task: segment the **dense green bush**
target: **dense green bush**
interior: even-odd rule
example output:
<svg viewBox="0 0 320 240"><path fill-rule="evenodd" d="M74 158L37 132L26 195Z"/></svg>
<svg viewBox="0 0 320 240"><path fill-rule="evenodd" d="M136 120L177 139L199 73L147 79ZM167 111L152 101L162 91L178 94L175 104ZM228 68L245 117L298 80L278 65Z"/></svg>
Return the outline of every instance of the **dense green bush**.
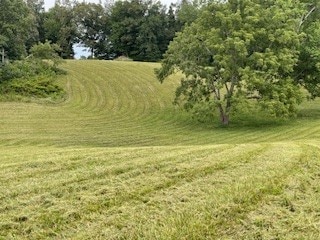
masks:
<svg viewBox="0 0 320 240"><path fill-rule="evenodd" d="M62 97L64 92L61 87L54 83L55 80L53 76L47 75L40 75L27 78L20 78L9 81L4 82L0 84L0 93L3 94L12 96L13 95L38 98L57 97Z"/></svg>
<svg viewBox="0 0 320 240"><path fill-rule="evenodd" d="M55 82L57 74L63 73L63 70L58 69L57 67L44 60L34 58L30 58L20 61L16 61L7 64L0 67L0 91L1 99L10 100L15 100L29 98L44 98L59 99L63 98L64 94L64 90L59 86Z"/></svg>
<svg viewBox="0 0 320 240"><path fill-rule="evenodd" d="M26 78L35 76L43 74L47 74L49 75L54 74L54 71L50 65L40 60L34 59L26 59L28 60L17 61L11 62L13 63L6 64L0 68L0 82L7 81L19 78Z"/></svg>

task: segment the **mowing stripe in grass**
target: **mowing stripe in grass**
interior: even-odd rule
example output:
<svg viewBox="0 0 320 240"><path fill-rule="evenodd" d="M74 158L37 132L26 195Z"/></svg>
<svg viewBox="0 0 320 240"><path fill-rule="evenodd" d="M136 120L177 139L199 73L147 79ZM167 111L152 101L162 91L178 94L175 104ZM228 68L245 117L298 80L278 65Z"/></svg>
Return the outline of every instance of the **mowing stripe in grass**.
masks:
<svg viewBox="0 0 320 240"><path fill-rule="evenodd" d="M174 76L163 84L159 84L152 73L157 64L128 62L96 61L67 61L64 67L69 73L58 80L67 88L68 101L54 105L27 103L0 103L0 188L0 239L260 239L270 239L278 237L282 239L319 239L319 180L320 132L318 102L304 104L298 119L285 123L254 125L234 125L224 128L198 122L171 104L181 76Z"/></svg>
<svg viewBox="0 0 320 240"><path fill-rule="evenodd" d="M204 178L200 178L193 182L177 187L170 188L161 195L156 195L148 201L148 205L135 203L135 206L126 206L123 210L123 215L117 215L117 222L113 217L109 225L118 224L122 227L118 230L124 239L204 239L205 235L209 239L224 239L222 235L226 233L236 239L237 233L233 231L233 224L240 222L247 212L253 210L260 202L264 202L270 196L282 194L287 178L299 170L301 162L301 150L292 144L290 158L287 159L288 148L279 147L275 146L269 150L278 155L275 160L266 152L248 165L243 165L232 170L222 171ZM128 227L132 218L139 218L141 223L137 226ZM136 208L132 211L132 216L128 216L125 209L129 212L130 207ZM144 214L134 214L145 210ZM257 166L259 169L259 174L257 174Z"/></svg>
<svg viewBox="0 0 320 240"><path fill-rule="evenodd" d="M103 201L101 197L101 205L97 208L97 202L92 198L88 198L89 210L96 212L99 221L91 222L87 227L91 231L78 233L70 236L75 239L90 238L90 232L100 231L98 235L103 237L107 232L110 239L148 239L155 239L157 235L161 239L193 239L188 235L183 235L192 233L199 234L205 230L192 228L192 224L198 224L201 220L201 227L209 226L209 222L203 221L203 217L197 215L207 206L217 208L218 209L230 201L231 206L236 203L241 206L241 196L247 197L256 194L273 194L260 189L255 190L255 185L263 189L265 184L267 189L270 183L275 184L277 189L278 180L271 180L276 176L281 176L291 170L291 167L287 168L282 167L291 162L295 166L302 150L293 145L289 150L293 150L290 159L282 162L270 160L270 155L266 152L256 159L260 161L252 161L246 165L241 164L236 168L231 167L224 171L220 171L204 176L195 179L191 182L186 181L181 185L173 185L161 190L154 192L146 198L139 199L124 203L119 206L104 213L103 208L110 209L103 205ZM282 159L285 153L288 149L283 150L283 146L279 147L274 146L268 150L279 154L278 159ZM257 176L255 170L256 166L261 166L259 170L265 174ZM182 215L189 216L181 221L182 227L176 221ZM134 219L140 223L131 224ZM210 235L216 232L213 228ZM260 163L267 161L264 165ZM245 191L245 195L240 193ZM280 191L275 190L276 194ZM212 186L211 190L208 186Z"/></svg>

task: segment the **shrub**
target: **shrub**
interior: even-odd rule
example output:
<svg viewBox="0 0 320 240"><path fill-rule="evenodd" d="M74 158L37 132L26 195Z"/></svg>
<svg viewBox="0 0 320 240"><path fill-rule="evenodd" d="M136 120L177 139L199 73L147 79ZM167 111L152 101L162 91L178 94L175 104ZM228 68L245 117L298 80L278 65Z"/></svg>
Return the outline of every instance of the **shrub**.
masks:
<svg viewBox="0 0 320 240"><path fill-rule="evenodd" d="M19 78L8 81L2 82L0 85L0 95L2 95L2 99L9 100L16 100L26 98L24 97L31 98L50 98L54 100L61 99L64 97L65 93L63 89L55 83L55 78L51 75L38 75L27 78Z"/></svg>
<svg viewBox="0 0 320 240"><path fill-rule="evenodd" d="M16 61L12 62L0 67L0 94L2 100L20 100L26 98L48 98L61 99L65 94L64 90L55 83L56 75L64 72L55 66L43 60L33 58L29 58L21 61Z"/></svg>
<svg viewBox="0 0 320 240"><path fill-rule="evenodd" d="M45 62L41 60L37 59L25 59L27 60L16 61L6 64L0 68L0 82L7 81L19 78L26 78L33 77L39 75L53 75L56 73L56 69Z"/></svg>

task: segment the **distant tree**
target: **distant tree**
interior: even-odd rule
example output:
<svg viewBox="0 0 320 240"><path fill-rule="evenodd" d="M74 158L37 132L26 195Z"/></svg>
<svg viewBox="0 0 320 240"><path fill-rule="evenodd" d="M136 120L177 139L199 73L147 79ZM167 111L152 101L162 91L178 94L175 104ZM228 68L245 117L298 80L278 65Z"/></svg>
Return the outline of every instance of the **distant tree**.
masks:
<svg viewBox="0 0 320 240"><path fill-rule="evenodd" d="M268 111L275 116L287 116L294 115L301 100L301 92L292 75L299 58L299 52L303 35L297 31L298 22L301 12L300 5L288 0L271 0L267 1L253 0L231 0L227 1L215 1L206 8L195 22L187 26L171 43L162 63L162 67L156 71L158 79L162 82L166 77L178 70L184 73L185 77L176 93L176 102L182 101L186 109L191 109L199 104L206 105L216 108L219 112L222 124L229 124L231 110L236 107L238 102L247 103L256 99L259 106Z"/></svg>
<svg viewBox="0 0 320 240"><path fill-rule="evenodd" d="M298 62L294 68L293 77L297 83L303 86L309 93L309 97L313 99L320 96L320 1L305 0L301 1L303 11L302 12L298 27L299 32L306 34L299 49L300 52Z"/></svg>
<svg viewBox="0 0 320 240"><path fill-rule="evenodd" d="M167 24L167 28L165 34L169 40L170 41L173 39L176 33L181 31L181 25L179 21L178 22L177 10L174 9L176 8L175 4L171 3L169 7L168 11L166 15ZM168 47L167 45L166 48Z"/></svg>
<svg viewBox="0 0 320 240"><path fill-rule="evenodd" d="M111 39L114 50L117 56L123 55L127 57L133 58L139 53L137 40L139 36L140 27L143 21L146 9L146 5L142 1L138 0L134 0L130 1L117 1L114 5L111 10L111 27L112 31L111 35Z"/></svg>
<svg viewBox="0 0 320 240"><path fill-rule="evenodd" d="M26 4L23 0L0 0L0 4L1 8L0 13L0 49L5 51L7 57L12 60L17 59L23 58L27 54L26 47L26 42L30 39L34 37L35 31L35 20L29 9Z"/></svg>
<svg viewBox="0 0 320 240"><path fill-rule="evenodd" d="M58 53L61 51L61 47L56 44L49 44L51 43L47 41L44 43L40 43L33 46L32 47L30 50L31 55L29 56L32 58L43 60L48 60L52 61L52 63L53 67L57 67L57 65L61 63L61 59Z"/></svg>
<svg viewBox="0 0 320 240"><path fill-rule="evenodd" d="M31 11L34 16L35 20L35 23L36 31L32 38L27 42L27 48L30 49L30 47L40 41L40 42L44 43L46 40L45 36L44 23L45 11L44 4L44 0L26 0L27 5Z"/></svg>
<svg viewBox="0 0 320 240"><path fill-rule="evenodd" d="M91 54L91 58L106 59L110 58L110 41L109 37L110 33L109 17L105 9L101 4L87 3L79 3L74 7L75 17L78 29L78 41L86 47L90 49Z"/></svg>
<svg viewBox="0 0 320 240"><path fill-rule="evenodd" d="M27 0L25 1L30 11L30 13L33 19L34 23L33 29L32 29L30 38L27 40L26 45L28 51L35 44L39 42L39 41L44 43L46 39L45 40L44 23L45 10L44 5L44 0Z"/></svg>
<svg viewBox="0 0 320 240"><path fill-rule="evenodd" d="M169 43L173 38L178 29L178 25L176 25L176 18L172 5L167 13L166 7L159 2L149 1L132 0L130 1L117 1L111 9L110 21L111 27L111 33L110 37L114 51L117 56L123 55L130 58L141 61L156 61L160 60L167 49Z"/></svg>
<svg viewBox="0 0 320 240"><path fill-rule="evenodd" d="M44 25L43 23L45 34L45 39L49 40L52 43L58 44L61 48L60 56L65 59L72 58L74 57L73 45L76 42L77 30L75 22L74 15L73 7L70 5L59 5L56 1L56 5L47 12L46 13L44 19Z"/></svg>
<svg viewBox="0 0 320 240"><path fill-rule="evenodd" d="M161 5L160 2L155 3L151 1L146 2L146 9L143 18L139 27L139 31L137 39L137 45L138 51L136 56L132 56L135 60L146 61L157 61L161 59L163 54L166 50L170 40L166 34L169 26L167 19L166 10L165 6Z"/></svg>
<svg viewBox="0 0 320 240"><path fill-rule="evenodd" d="M202 7L206 6L206 0L182 0L176 7L177 24L179 24L179 27L182 28L186 25L190 25L192 23L197 19L200 14L202 10Z"/></svg>

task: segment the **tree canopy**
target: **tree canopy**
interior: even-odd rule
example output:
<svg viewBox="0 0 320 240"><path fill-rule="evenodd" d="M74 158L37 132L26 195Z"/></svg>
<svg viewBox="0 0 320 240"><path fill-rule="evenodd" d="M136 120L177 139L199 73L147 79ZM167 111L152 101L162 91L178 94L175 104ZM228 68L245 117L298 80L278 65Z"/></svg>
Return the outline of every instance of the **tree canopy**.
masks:
<svg viewBox="0 0 320 240"><path fill-rule="evenodd" d="M105 9L99 4L85 3L81 3L76 5L74 9L75 15L75 21L78 26L78 42L84 45L90 49L91 54L91 58L95 57L99 59L108 59L110 52L110 38L109 40L110 31L109 16Z"/></svg>
<svg viewBox="0 0 320 240"><path fill-rule="evenodd" d="M43 0L0 0L1 7L0 18L0 50L6 52L6 57L12 60L21 59L28 55L33 45L49 41L60 46L61 50L58 54L64 58L74 58L74 44L79 44L90 49L91 58L104 59L111 59L120 56L126 56L138 61L159 61L167 49L169 43L184 24L188 24L194 20L196 15L193 11L199 6L194 5L185 0L180 4L171 4L169 10L158 1L142 0L129 0L113 2L105 5L100 4L74 1L56 1L54 6L45 12Z"/></svg>
<svg viewBox="0 0 320 240"><path fill-rule="evenodd" d="M297 83L301 84L308 92L311 99L320 96L320 2L316 0L312 1L302 1L303 6L304 10L299 23L299 31L304 33L305 36L299 49L300 52L298 62L294 68L294 77Z"/></svg>
<svg viewBox="0 0 320 240"><path fill-rule="evenodd" d="M115 3L111 10L110 23L111 21L111 33L110 37L114 52L118 56L124 55L138 61L155 61L160 60L167 49L168 44L172 40L177 29L177 20L173 15L173 10L166 12L166 8L158 2L148 1L133 0L131 1L119 1Z"/></svg>
<svg viewBox="0 0 320 240"><path fill-rule="evenodd" d="M34 17L31 11L23 0L0 0L1 9L0 14L0 48L3 48L6 53L6 56L11 59L19 59L27 55L27 48L26 43L30 39L34 37L35 31Z"/></svg>
<svg viewBox="0 0 320 240"><path fill-rule="evenodd" d="M170 45L162 63L162 67L156 71L158 78L161 82L167 77L179 69L185 76L176 92L176 101L183 103L186 109L192 109L198 105L208 105L209 109L218 108L222 124L229 124L230 112L240 104L251 104L255 101L257 106L278 117L286 117L294 115L302 98L301 86L305 87L312 96L319 96L319 60L318 56L319 38L319 20L309 17L310 11L315 5L310 1L272 0L268 1L254 0L230 0L228 1L214 1L201 13L199 18L179 34ZM307 59L311 60L313 64L306 63Z"/></svg>
<svg viewBox="0 0 320 240"><path fill-rule="evenodd" d="M60 56L64 58L74 58L74 53L73 46L76 41L77 28L76 25L73 8L67 5L66 6L62 5L56 5L45 13L44 22L45 34L45 38L51 42L57 44L61 47L62 51L60 52Z"/></svg>

